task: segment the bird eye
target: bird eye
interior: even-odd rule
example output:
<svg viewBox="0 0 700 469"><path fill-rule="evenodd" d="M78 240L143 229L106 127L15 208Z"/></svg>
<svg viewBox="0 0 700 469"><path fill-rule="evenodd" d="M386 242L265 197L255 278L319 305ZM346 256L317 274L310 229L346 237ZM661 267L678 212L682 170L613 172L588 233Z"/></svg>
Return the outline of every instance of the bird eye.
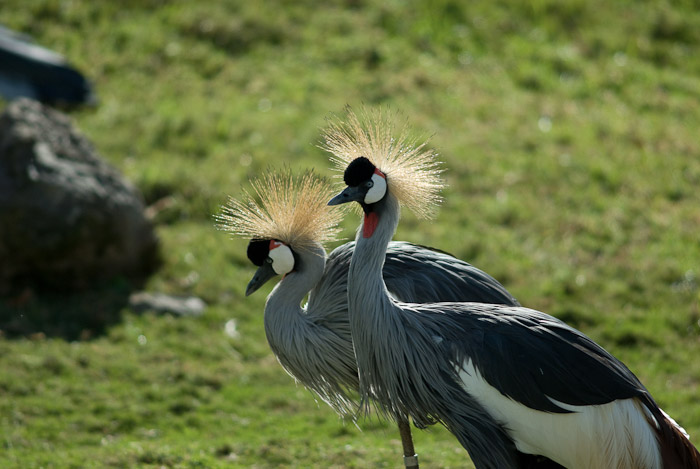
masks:
<svg viewBox="0 0 700 469"><path fill-rule="evenodd" d="M365 185L368 189L372 187L373 187L374 183L372 180L370 180L366 182Z"/></svg>
<svg viewBox="0 0 700 469"><path fill-rule="evenodd" d="M273 258L272 260L269 256L268 258L266 258L265 262L269 264L272 264L273 262Z"/></svg>

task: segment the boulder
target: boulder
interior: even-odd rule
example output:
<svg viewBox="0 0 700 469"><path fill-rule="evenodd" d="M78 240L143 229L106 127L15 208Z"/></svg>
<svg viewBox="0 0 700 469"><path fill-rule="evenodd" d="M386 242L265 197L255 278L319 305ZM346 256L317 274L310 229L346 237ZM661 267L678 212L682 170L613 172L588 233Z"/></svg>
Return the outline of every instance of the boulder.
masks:
<svg viewBox="0 0 700 469"><path fill-rule="evenodd" d="M19 285L36 285L57 288L81 289L118 276L138 282L156 269L159 262L158 241L152 225L144 214L144 204L138 191L98 155L92 144L72 125L68 116L28 99L19 99L9 104L0 117L0 293L10 292Z"/></svg>
<svg viewBox="0 0 700 469"><path fill-rule="evenodd" d="M0 94L9 99L20 97L29 97L48 104L69 108L81 105L93 106L98 103L92 86L82 74L67 62L64 57L33 42L32 38L8 29L0 25Z"/></svg>
<svg viewBox="0 0 700 469"><path fill-rule="evenodd" d="M175 296L162 293L142 292L138 292L130 294L129 301L129 306L134 312L141 313L150 311L161 314L172 314L176 316L201 316L206 308L206 304L202 299L192 296Z"/></svg>

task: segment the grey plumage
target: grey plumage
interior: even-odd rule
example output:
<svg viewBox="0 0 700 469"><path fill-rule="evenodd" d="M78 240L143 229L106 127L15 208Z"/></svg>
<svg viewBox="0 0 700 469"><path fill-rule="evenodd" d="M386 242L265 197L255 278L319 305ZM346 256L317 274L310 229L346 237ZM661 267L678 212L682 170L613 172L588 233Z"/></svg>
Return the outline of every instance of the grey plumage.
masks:
<svg viewBox="0 0 700 469"><path fill-rule="evenodd" d="M355 246L353 242L344 244L332 251L324 263L325 253L320 245L312 249L295 251L298 261L294 275L289 275L272 290L265 307L265 329L269 344L280 362L289 374L314 392L341 414L352 415L359 409L353 396L359 385L348 317L347 300L347 281L350 259ZM432 301L478 301L514 305L519 304L500 283L487 274L467 263L442 252L404 242L392 242L389 246L383 271L387 286L394 297L407 301L419 302ZM303 308L300 304L308 293L308 302Z"/></svg>
<svg viewBox="0 0 700 469"><path fill-rule="evenodd" d="M359 384L348 316L347 278L350 261L355 244L348 243L335 249L327 259L323 243L333 239L343 212L326 204L331 191L324 181L310 172L297 177L287 170L281 172L269 172L251 183L255 196L245 190L242 199L231 199L218 218L221 229L250 239L247 250L248 259L259 267L245 292L249 295L278 274L282 278L267 298L264 317L265 330L269 344L285 369L300 382L316 393L340 413L354 416L360 406L354 398ZM389 243L385 269L386 281L395 297L408 301L478 301L517 305L517 301L493 278L476 268L443 252L407 243ZM300 306L308 294L308 303Z"/></svg>
<svg viewBox="0 0 700 469"><path fill-rule="evenodd" d="M267 299L264 318L266 334L270 345L283 367L294 377L342 414L355 416L358 410L367 408L356 400L359 381L348 317L347 276L354 243L343 245L330 254L327 264L323 242L333 238L341 213L326 204L328 194L323 182L309 172L296 179L290 172L266 174L263 178L252 183L257 199L247 192L242 200L231 199L218 219L222 229L250 239L246 256L259 268L245 290L247 296L278 274L283 277ZM517 301L493 278L473 267L443 252L407 243L390 243L384 272L393 297L409 301L446 301L475 300L517 305ZM416 461L407 418L397 415L397 421L403 445L406 466L415 466ZM304 308L300 304L308 294L309 300Z"/></svg>

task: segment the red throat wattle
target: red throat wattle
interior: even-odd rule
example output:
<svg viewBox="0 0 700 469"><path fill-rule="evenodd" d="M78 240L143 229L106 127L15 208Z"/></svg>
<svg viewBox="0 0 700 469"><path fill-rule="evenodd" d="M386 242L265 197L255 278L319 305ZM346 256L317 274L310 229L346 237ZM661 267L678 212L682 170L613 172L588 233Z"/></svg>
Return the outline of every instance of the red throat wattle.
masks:
<svg viewBox="0 0 700 469"><path fill-rule="evenodd" d="M371 212L366 214L364 219L363 228L363 238L370 238L373 234L377 226L378 222L378 216L375 212Z"/></svg>

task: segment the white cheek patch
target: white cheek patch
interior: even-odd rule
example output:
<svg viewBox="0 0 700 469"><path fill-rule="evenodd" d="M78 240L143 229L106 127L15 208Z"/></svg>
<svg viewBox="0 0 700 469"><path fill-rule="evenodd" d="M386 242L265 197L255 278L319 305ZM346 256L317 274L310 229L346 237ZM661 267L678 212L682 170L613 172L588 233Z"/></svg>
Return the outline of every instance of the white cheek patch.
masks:
<svg viewBox="0 0 700 469"><path fill-rule="evenodd" d="M292 271L295 263L293 254L290 248L284 244L276 241L271 241L268 257L273 260L272 267L276 274L280 275L284 275Z"/></svg>
<svg viewBox="0 0 700 469"><path fill-rule="evenodd" d="M364 204L371 204L375 203L379 201L383 198L386 193L387 186L386 179L382 176L380 174L374 173L371 179L373 181L373 185L367 192L364 199Z"/></svg>

